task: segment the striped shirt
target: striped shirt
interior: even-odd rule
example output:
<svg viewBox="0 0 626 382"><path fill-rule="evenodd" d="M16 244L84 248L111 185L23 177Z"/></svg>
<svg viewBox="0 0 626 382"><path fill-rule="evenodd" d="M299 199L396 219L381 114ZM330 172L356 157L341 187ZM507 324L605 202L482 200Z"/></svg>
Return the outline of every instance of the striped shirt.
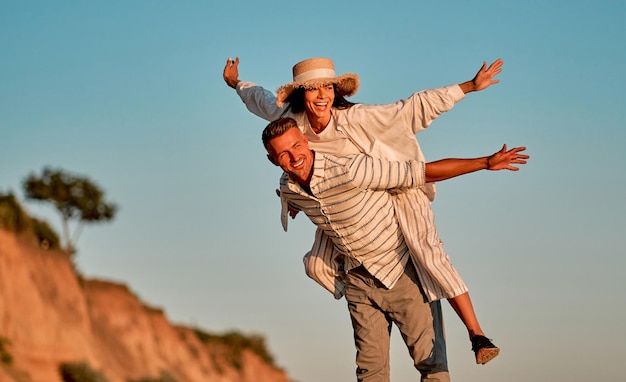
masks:
<svg viewBox="0 0 626 382"><path fill-rule="evenodd" d="M425 184L425 167L424 162L412 160L408 161L389 161L373 158L363 154L341 157L315 152L314 170L310 185L310 193L300 185L289 178L287 174L283 174L280 185L282 195L291 206L305 213L317 227L321 229L330 239L339 253L344 256L344 266L346 271L362 264L367 270L387 287L391 288L403 273L404 268L410 257L409 251L395 214L390 189L415 188Z"/></svg>

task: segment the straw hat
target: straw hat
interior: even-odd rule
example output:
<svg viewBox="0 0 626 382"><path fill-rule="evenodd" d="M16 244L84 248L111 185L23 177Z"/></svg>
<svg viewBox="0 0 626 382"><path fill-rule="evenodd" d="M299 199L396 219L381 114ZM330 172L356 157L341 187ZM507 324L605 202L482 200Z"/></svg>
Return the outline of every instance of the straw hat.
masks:
<svg viewBox="0 0 626 382"><path fill-rule="evenodd" d="M333 61L328 58L312 58L299 62L293 66L293 82L282 86L277 91L276 102L278 106L282 106L291 93L298 87L315 88L332 83L336 85L337 91L340 95L348 97L353 95L357 92L359 85L359 79L358 75L351 73L346 73L336 77Z"/></svg>

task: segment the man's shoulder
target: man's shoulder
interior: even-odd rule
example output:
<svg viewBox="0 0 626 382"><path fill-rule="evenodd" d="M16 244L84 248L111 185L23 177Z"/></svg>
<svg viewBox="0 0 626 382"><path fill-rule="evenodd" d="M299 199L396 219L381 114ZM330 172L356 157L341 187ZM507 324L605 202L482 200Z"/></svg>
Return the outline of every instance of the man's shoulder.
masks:
<svg viewBox="0 0 626 382"><path fill-rule="evenodd" d="M343 155L341 156L333 154L327 153L316 153L315 159L316 165L319 161L319 163L325 163L346 164L352 161L356 158L365 156L367 155L362 153Z"/></svg>
<svg viewBox="0 0 626 382"><path fill-rule="evenodd" d="M325 153L316 156L314 170L314 177L329 180L338 181L346 176L352 177L355 171L356 171L363 165L367 165L367 163L362 160L368 157L367 155L363 153L340 156Z"/></svg>
<svg viewBox="0 0 626 382"><path fill-rule="evenodd" d="M368 165L368 160L370 157L369 155L362 153L359 153L342 156L335 156L327 158L327 167L343 167L346 172L355 167L359 167L363 165Z"/></svg>

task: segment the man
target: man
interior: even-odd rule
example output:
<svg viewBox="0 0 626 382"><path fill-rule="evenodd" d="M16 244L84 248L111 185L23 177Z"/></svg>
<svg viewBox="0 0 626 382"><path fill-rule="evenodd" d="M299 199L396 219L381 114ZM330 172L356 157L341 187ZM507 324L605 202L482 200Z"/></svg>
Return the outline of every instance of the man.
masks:
<svg viewBox="0 0 626 382"><path fill-rule="evenodd" d="M389 337L392 322L399 329L423 381L450 381L444 351L434 347L444 344L435 339L441 335L440 319L434 319L431 307L424 295L412 261L409 247L399 226L390 190L422 187L426 182L443 180L482 169L497 170L518 170L511 164L525 164L528 156L519 153L524 147L506 150L506 145L498 152L488 157L462 160L449 159L427 164L418 160L388 161L361 154L340 157L311 151L306 138L292 118L281 118L269 124L263 132L262 139L270 161L285 171L280 182L280 191L291 207L304 212L319 229L323 231L342 256L345 275L345 295L352 322L357 353L357 381L389 381Z"/></svg>

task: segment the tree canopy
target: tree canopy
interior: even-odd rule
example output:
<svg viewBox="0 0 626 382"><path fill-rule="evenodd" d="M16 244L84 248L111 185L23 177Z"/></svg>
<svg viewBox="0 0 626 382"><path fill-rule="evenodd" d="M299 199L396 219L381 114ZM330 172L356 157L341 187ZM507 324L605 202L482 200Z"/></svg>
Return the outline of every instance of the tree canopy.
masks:
<svg viewBox="0 0 626 382"><path fill-rule="evenodd" d="M75 253L75 245L85 223L91 223L112 220L117 209L116 205L105 201L103 192L97 185L87 178L71 174L62 170L57 170L45 167L40 177L32 173L23 182L26 199L52 202L61 215L63 226L63 235L64 249L71 253ZM69 220L77 220L77 226L70 237Z"/></svg>

